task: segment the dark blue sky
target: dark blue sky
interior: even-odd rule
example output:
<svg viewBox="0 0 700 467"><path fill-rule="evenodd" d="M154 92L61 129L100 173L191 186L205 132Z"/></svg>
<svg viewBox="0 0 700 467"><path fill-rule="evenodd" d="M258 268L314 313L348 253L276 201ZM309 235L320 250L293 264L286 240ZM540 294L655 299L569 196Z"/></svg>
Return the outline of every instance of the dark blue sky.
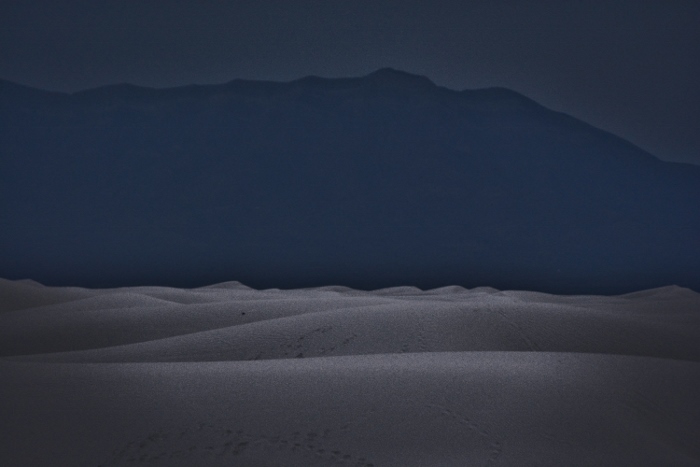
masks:
<svg viewBox="0 0 700 467"><path fill-rule="evenodd" d="M235 78L289 80L312 74L329 77L358 76L388 66L427 76L438 84L455 89L502 86L514 89L555 110L563 111L625 138L665 160L700 163L700 0L626 0L622 1L510 0L443 1L437 0L253 0L249 1L199 0L4 0L0 5L0 78L50 90L73 91L112 83L125 82L155 87L226 82Z"/></svg>

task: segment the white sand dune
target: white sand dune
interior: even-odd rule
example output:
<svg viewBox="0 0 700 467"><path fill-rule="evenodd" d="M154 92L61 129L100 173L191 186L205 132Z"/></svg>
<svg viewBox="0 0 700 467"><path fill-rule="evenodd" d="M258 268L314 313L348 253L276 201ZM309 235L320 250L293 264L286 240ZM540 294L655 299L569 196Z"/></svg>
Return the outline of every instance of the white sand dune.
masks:
<svg viewBox="0 0 700 467"><path fill-rule="evenodd" d="M234 281L191 290L156 287L109 289L52 288L29 281L0 281L0 466L306 466L667 465L700 465L700 293L672 286L617 296L557 296L533 292L447 287L426 291L404 286L369 292L340 287L256 291Z"/></svg>

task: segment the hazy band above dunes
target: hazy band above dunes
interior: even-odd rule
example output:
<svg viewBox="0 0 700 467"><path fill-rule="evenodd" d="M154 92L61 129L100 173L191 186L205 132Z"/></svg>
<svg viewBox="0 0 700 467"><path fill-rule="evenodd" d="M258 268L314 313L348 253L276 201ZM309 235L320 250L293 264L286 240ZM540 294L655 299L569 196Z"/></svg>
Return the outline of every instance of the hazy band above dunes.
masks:
<svg viewBox="0 0 700 467"><path fill-rule="evenodd" d="M426 78L391 69L382 69L363 77L330 79L310 77L286 83L235 80L223 85L156 90L124 85L71 94L56 94L0 81L0 122L5 124L0 144L0 218L0 278L32 278L46 284L109 287L147 284L195 287L235 278L256 288L341 284L365 290L411 283L425 289L451 284L583 294L616 294L674 284L700 291L700 209L700 166L663 162L626 141L566 115L548 109L515 92L499 88L457 91L439 87Z"/></svg>
<svg viewBox="0 0 700 467"><path fill-rule="evenodd" d="M235 282L194 289L151 287L96 289L46 287L31 281L0 281L0 371L1 465L54 465L93 466L157 465L170 466L292 465L401 466L528 465L700 465L700 409L700 294L675 286L616 296L561 296L530 292L452 287L424 291L408 286L367 292L341 287L286 290L255 290Z"/></svg>

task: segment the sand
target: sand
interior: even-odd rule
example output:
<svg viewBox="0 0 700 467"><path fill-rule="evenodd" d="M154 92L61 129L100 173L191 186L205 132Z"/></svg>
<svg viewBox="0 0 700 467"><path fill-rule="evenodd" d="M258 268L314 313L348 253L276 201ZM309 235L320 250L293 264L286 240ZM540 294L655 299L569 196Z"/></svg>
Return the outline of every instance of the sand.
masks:
<svg viewBox="0 0 700 467"><path fill-rule="evenodd" d="M522 291L500 291L486 287L468 290L456 286L424 291L409 286L366 292L339 286L289 290L254 290L234 281L195 289L140 287L113 289L53 288L30 281L0 280L0 466L318 466L657 465L700 465L700 293L674 286L615 296L561 296Z"/></svg>

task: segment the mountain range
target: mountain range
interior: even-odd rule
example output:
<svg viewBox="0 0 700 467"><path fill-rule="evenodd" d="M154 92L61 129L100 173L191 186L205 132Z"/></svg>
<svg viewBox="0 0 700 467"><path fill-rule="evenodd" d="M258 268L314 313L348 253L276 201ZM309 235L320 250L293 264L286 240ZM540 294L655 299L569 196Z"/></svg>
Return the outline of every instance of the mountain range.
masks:
<svg viewBox="0 0 700 467"><path fill-rule="evenodd" d="M256 288L293 288L337 284L366 290L407 284L426 289L449 285L480 286L574 294L614 294L673 284L700 291L700 166L662 161L618 137L503 88L456 91L437 86L427 78L385 68L363 77L335 79L308 77L286 83L236 80L225 84L158 89L118 84L71 94L43 91L0 80L0 278L28 278L52 285L107 287L145 284L192 287L235 279Z"/></svg>

